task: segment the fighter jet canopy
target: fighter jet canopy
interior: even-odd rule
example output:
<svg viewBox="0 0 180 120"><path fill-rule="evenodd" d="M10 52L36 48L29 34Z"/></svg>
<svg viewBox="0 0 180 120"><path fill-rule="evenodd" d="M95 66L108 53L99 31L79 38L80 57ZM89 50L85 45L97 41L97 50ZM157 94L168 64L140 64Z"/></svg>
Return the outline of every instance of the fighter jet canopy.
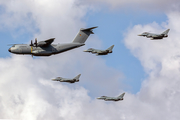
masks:
<svg viewBox="0 0 180 120"><path fill-rule="evenodd" d="M100 96L103 97L108 97L106 96Z"/></svg>
<svg viewBox="0 0 180 120"><path fill-rule="evenodd" d="M93 50L93 48L89 48L88 50Z"/></svg>

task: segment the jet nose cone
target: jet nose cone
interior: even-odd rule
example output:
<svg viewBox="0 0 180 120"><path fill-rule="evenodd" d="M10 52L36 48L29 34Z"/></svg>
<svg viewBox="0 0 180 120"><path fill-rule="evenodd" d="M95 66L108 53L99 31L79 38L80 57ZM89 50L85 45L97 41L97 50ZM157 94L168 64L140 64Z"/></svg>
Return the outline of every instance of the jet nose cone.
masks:
<svg viewBox="0 0 180 120"><path fill-rule="evenodd" d="M142 36L140 33L138 36Z"/></svg>
<svg viewBox="0 0 180 120"><path fill-rule="evenodd" d="M11 48L9 48L8 51L11 52Z"/></svg>

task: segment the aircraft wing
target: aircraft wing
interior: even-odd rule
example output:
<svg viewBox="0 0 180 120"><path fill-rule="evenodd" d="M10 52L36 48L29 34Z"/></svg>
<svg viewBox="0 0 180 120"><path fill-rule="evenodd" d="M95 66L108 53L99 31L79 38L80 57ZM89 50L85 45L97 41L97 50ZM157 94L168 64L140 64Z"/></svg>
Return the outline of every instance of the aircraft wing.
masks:
<svg viewBox="0 0 180 120"><path fill-rule="evenodd" d="M105 51L101 50L97 50L97 53L102 54L100 53L105 53Z"/></svg>
<svg viewBox="0 0 180 120"><path fill-rule="evenodd" d="M151 36L154 38L158 38L162 36L160 35L156 34L158 35L155 34Z"/></svg>
<svg viewBox="0 0 180 120"><path fill-rule="evenodd" d="M53 38L43 41L46 42L46 45L50 45L54 40L56 38Z"/></svg>
<svg viewBox="0 0 180 120"><path fill-rule="evenodd" d="M54 40L56 38L52 38L44 41L41 41L37 43L37 46L41 47L45 47L50 45Z"/></svg>

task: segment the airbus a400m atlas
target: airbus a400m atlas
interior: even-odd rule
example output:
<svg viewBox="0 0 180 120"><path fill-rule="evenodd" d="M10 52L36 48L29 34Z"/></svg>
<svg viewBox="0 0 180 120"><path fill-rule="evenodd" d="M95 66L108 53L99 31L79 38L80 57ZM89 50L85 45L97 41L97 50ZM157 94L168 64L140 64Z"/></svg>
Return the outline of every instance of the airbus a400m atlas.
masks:
<svg viewBox="0 0 180 120"><path fill-rule="evenodd" d="M55 38L53 38L43 41L37 42L37 39L35 39L34 45L31 39L31 45L25 44L14 44L8 51L15 54L27 55L38 56L48 56L61 53L78 47L85 45L85 41L86 41L90 34L94 34L92 30L93 29L98 27L94 27L85 29L81 28L79 32L75 38L72 43L58 44L50 44L53 42Z"/></svg>

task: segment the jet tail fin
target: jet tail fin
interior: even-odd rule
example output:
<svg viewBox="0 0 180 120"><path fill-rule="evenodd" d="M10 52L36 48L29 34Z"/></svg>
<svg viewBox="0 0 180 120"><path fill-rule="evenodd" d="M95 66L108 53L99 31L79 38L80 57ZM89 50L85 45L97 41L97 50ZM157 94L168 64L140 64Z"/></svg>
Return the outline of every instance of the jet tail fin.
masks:
<svg viewBox="0 0 180 120"><path fill-rule="evenodd" d="M169 29L167 29L167 30L162 33L162 34L167 35L169 34L167 33L171 30Z"/></svg>
<svg viewBox="0 0 180 120"><path fill-rule="evenodd" d="M78 75L73 79L79 80L79 79L81 75L80 73L79 75Z"/></svg>
<svg viewBox="0 0 180 120"><path fill-rule="evenodd" d="M78 33L73 41L73 43L85 43L85 42L89 36L90 34L94 34L92 30L98 27L92 27L90 28L85 29L81 28L79 32L80 33Z"/></svg>
<svg viewBox="0 0 180 120"><path fill-rule="evenodd" d="M114 45L113 45L106 50L109 50L109 52L112 52L112 50L114 47Z"/></svg>
<svg viewBox="0 0 180 120"><path fill-rule="evenodd" d="M123 98L125 94L126 93L122 93L119 97L118 95L119 98Z"/></svg>

